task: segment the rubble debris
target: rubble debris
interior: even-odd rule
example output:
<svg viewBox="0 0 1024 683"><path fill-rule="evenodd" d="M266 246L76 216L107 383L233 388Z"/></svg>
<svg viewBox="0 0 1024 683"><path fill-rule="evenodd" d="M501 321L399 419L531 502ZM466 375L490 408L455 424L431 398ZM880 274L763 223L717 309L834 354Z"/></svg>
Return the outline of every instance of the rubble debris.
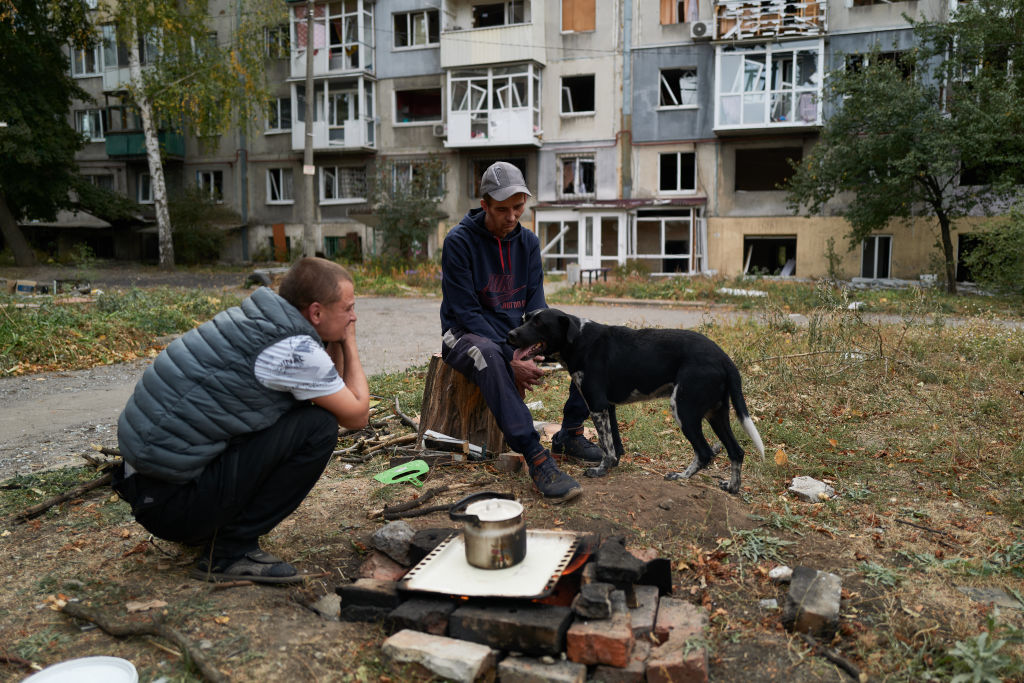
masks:
<svg viewBox="0 0 1024 683"><path fill-rule="evenodd" d="M790 589L787 595L782 616L782 623L789 631L807 633L828 639L833 635L838 627L842 586L840 576L811 568L798 566L794 568Z"/></svg>
<svg viewBox="0 0 1024 683"><path fill-rule="evenodd" d="M819 503L829 499L835 496L835 492L834 488L827 484L808 476L796 476L792 481L787 490L802 500L813 503Z"/></svg>

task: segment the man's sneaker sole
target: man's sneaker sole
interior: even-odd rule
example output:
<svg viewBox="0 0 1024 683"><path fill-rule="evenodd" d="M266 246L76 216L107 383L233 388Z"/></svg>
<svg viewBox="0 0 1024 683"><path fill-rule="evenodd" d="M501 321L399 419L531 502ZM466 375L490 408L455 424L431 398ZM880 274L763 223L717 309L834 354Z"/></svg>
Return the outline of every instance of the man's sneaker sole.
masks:
<svg viewBox="0 0 1024 683"><path fill-rule="evenodd" d="M561 496L554 497L542 496L543 501L555 504L561 504L572 501L582 494L582 487L577 487L570 490Z"/></svg>

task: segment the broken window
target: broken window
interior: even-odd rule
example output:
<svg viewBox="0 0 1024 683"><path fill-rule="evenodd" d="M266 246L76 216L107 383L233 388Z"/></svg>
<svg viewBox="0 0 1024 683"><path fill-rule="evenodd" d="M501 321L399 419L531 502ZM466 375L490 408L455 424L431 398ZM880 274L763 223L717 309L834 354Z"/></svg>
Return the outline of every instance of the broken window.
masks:
<svg viewBox="0 0 1024 683"><path fill-rule="evenodd" d="M595 30L595 0L562 0L562 32L586 32Z"/></svg>
<svg viewBox="0 0 1024 683"><path fill-rule="evenodd" d="M403 123L434 122L442 120L442 93L440 87L431 89L409 90L400 90L395 92L395 123Z"/></svg>
<svg viewBox="0 0 1024 683"><path fill-rule="evenodd" d="M868 278L890 278L891 246L892 239L889 235L878 235L866 238L862 243L862 254L861 277Z"/></svg>
<svg viewBox="0 0 1024 683"><path fill-rule="evenodd" d="M212 201L219 203L223 201L223 172L219 170L211 171L196 171L196 184L199 189L205 191L202 193Z"/></svg>
<svg viewBox="0 0 1024 683"><path fill-rule="evenodd" d="M570 114L595 113L595 79L594 75L562 77L562 87L561 85L562 103L561 113L565 115Z"/></svg>
<svg viewBox="0 0 1024 683"><path fill-rule="evenodd" d="M876 63L881 64L887 63L895 66L900 72L904 79L909 79L912 75L914 71L914 67L909 57L904 55L902 51L889 51L885 52L880 52L873 55L863 54L857 54L847 55L845 59L845 67L847 71L858 72L871 63L873 57Z"/></svg>
<svg viewBox="0 0 1024 683"><path fill-rule="evenodd" d="M577 220L551 220L537 222L537 234L542 246L541 254L545 270L566 271L568 263L577 263L579 252L579 224Z"/></svg>
<svg viewBox="0 0 1024 683"><path fill-rule="evenodd" d="M473 28L480 28L524 23L528 21L526 10L526 0L506 0L505 2L491 3L472 6Z"/></svg>
<svg viewBox="0 0 1024 683"><path fill-rule="evenodd" d="M594 185L595 163L593 157L573 157L560 159L561 171L561 193L563 197L577 197L590 195L594 194Z"/></svg>
<svg viewBox="0 0 1024 683"><path fill-rule="evenodd" d="M686 10L687 0L660 0L660 23L663 25L682 23L689 21L688 15Z"/></svg>
<svg viewBox="0 0 1024 683"><path fill-rule="evenodd" d="M762 127L776 125L815 125L820 118L822 44L820 40L745 46L728 46L722 48L716 80L717 95L716 126L739 127Z"/></svg>
<svg viewBox="0 0 1024 683"><path fill-rule="evenodd" d="M772 148L736 149L734 174L736 191L774 191L786 183L794 172L789 160L799 162L802 158L802 147L782 147Z"/></svg>
<svg viewBox="0 0 1024 683"><path fill-rule="evenodd" d="M692 192L696 190L695 152L672 152L659 154L659 192Z"/></svg>
<svg viewBox="0 0 1024 683"><path fill-rule="evenodd" d="M329 202L343 200L363 200L366 196L366 176L365 169L360 167L323 166L321 170L320 179L320 201Z"/></svg>
<svg viewBox="0 0 1024 683"><path fill-rule="evenodd" d="M695 219L699 216L699 209L678 207L670 209L647 209L638 211L635 223L635 240L636 258L648 262L653 271L664 274L692 272Z"/></svg>
<svg viewBox="0 0 1024 683"><path fill-rule="evenodd" d="M397 13L393 14L393 21L394 31L394 48L415 47L439 44L440 21L438 9L424 11Z"/></svg>
<svg viewBox="0 0 1024 683"><path fill-rule="evenodd" d="M792 276L796 274L795 265L797 240L796 236L744 236L744 274L756 274Z"/></svg>
<svg viewBox="0 0 1024 683"><path fill-rule="evenodd" d="M674 68L661 70L660 77L660 87L659 106L666 107L686 107L698 105L697 94L697 70L692 68L681 69Z"/></svg>
<svg viewBox="0 0 1024 683"><path fill-rule="evenodd" d="M267 170L267 203L293 203L294 199L293 180L293 170L290 168L271 168Z"/></svg>

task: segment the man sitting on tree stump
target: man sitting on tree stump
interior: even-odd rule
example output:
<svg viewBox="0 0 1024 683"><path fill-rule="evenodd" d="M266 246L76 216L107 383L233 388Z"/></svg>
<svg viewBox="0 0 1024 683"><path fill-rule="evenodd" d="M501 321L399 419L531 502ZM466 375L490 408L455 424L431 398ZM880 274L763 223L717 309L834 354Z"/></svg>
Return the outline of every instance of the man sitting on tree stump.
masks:
<svg viewBox="0 0 1024 683"><path fill-rule="evenodd" d="M601 450L583 436L583 422L589 415L588 407L574 384L565 403L561 430L554 436L551 451L542 447L530 412L523 402L526 390L538 384L543 372L532 359L525 359L505 341L508 332L521 324L525 312L547 307L543 290L543 274L538 237L518 224L530 193L520 170L508 162L496 162L485 170L480 183L481 206L470 210L444 240L442 255L442 302L440 312L443 335L442 359L477 385L511 448L524 455L531 477L541 494L551 502L564 502L578 497L582 488L573 478L558 469L551 452L590 463L601 461Z"/></svg>

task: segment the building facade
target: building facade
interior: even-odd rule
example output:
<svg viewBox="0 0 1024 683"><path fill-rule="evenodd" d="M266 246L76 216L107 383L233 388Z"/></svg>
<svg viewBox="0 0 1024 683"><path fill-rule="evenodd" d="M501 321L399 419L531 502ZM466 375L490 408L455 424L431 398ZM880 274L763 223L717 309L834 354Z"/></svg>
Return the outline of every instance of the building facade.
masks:
<svg viewBox="0 0 1024 683"><path fill-rule="evenodd" d="M828 112L822 104L824 74L874 46L891 53L910 48L913 36L903 16L947 16L949 0L332 0L288 3L288 24L266 32L268 75L275 98L264 120L211 144L165 130L169 187L202 187L239 216L227 230L226 260L250 260L270 256L275 245L298 247L309 206L324 255L374 254L380 243L368 191L377 168L386 160L395 164L395 182L412 176L423 160L442 159L446 166L442 219L426 250L435 254L445 234L478 199L477 182L484 168L497 159L520 165L535 196L523 221L540 236L545 269L556 272L639 263L652 274L751 273L814 277L828 274L830 237L836 246L831 258L841 277L915 278L929 269L936 229L925 219L875 235L850 252L846 250L847 223L839 216L795 217L777 186L790 174L789 158L798 160L813 146ZM72 73L100 104L76 107L70 117L90 142L78 157L84 174L143 203L152 201L139 127L122 97L126 59L110 40L94 50L72 54ZM229 37L239 3L211 0L211 31ZM117 257L142 258L155 249L155 236L142 236L111 249ZM303 168L306 134L312 137L314 168ZM308 46L312 45L312 89L306 92ZM313 174L313 196L306 196L305 172ZM313 99L312 123L306 121L306 96Z"/></svg>

